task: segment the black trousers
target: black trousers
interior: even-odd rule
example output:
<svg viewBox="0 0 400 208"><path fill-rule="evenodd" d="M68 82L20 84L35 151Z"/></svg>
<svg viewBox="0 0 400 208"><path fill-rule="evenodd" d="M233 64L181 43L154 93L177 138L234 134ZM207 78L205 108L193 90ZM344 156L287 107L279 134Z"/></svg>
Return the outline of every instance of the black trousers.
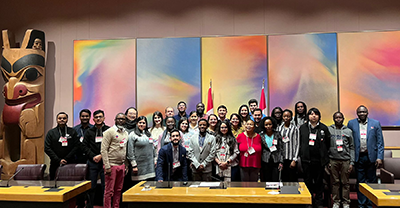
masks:
<svg viewBox="0 0 400 208"><path fill-rule="evenodd" d="M297 164L295 168L290 168L290 163L291 165L292 160L284 160L282 172L282 181L285 182L298 182L297 168Z"/></svg>
<svg viewBox="0 0 400 208"><path fill-rule="evenodd" d="M268 163L262 162L261 167L261 181L264 182L279 182L279 173L278 169L279 163L274 163L273 159L271 157Z"/></svg>
<svg viewBox="0 0 400 208"><path fill-rule="evenodd" d="M309 189L312 196L315 194L315 196L313 200L313 204L317 206L322 206L323 204L323 194L324 186L323 182L324 172L324 166L321 165L321 162L314 162L308 163L304 162L302 164L304 175L304 180L307 187Z"/></svg>

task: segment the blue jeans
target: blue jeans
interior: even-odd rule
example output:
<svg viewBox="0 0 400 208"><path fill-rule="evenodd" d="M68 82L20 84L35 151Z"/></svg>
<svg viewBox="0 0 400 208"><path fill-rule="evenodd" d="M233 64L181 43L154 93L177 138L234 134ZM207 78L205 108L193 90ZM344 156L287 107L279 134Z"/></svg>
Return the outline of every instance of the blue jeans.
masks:
<svg viewBox="0 0 400 208"><path fill-rule="evenodd" d="M375 161L370 161L367 153L360 153L359 160L355 165L357 174L357 191L358 203L359 207L370 207L372 208L372 204L370 200L364 195L359 191L359 183L375 183L377 182L376 171Z"/></svg>
<svg viewBox="0 0 400 208"><path fill-rule="evenodd" d="M89 197L87 207L92 208L94 204L95 191L97 184L98 175L100 174L100 175L102 190L103 195L100 197L103 198L105 186L105 180L104 175L103 162L101 161L98 163L93 162L89 160L88 159L87 163L89 171L89 178L91 181L91 188L89 192Z"/></svg>

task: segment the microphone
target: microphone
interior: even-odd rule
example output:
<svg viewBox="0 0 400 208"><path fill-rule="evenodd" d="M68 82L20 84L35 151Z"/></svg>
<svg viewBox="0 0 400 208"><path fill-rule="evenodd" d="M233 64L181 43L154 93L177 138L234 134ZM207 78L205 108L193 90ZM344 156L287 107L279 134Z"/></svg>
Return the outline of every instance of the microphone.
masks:
<svg viewBox="0 0 400 208"><path fill-rule="evenodd" d="M226 189L225 182L226 181L222 181L222 180L211 175L211 178L220 182L222 185L221 189ZM209 187L212 188L214 187Z"/></svg>
<svg viewBox="0 0 400 208"><path fill-rule="evenodd" d="M282 170L279 170L279 181L278 188L280 191L281 187L281 183L283 187L283 185L281 179L281 174Z"/></svg>
<svg viewBox="0 0 400 208"><path fill-rule="evenodd" d="M168 163L168 177L167 175L168 181L168 188L172 188L172 186L170 184L170 176L171 178L170 169L170 163Z"/></svg>
<svg viewBox="0 0 400 208"><path fill-rule="evenodd" d="M1 187L10 187L9 182L19 173L25 168L23 166L22 168L12 175L7 181L7 182L6 186L0 186Z"/></svg>
<svg viewBox="0 0 400 208"><path fill-rule="evenodd" d="M60 170L60 169L63 165L64 164L60 164L57 170L56 176L54 180L54 186L45 186L42 188L57 188L60 186L57 186L57 181L59 176Z"/></svg>

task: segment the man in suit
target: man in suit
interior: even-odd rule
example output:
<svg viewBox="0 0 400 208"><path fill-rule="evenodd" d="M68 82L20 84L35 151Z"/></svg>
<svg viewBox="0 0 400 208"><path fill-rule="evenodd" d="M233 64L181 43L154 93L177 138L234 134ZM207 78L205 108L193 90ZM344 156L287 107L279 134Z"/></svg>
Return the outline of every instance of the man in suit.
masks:
<svg viewBox="0 0 400 208"><path fill-rule="evenodd" d="M162 147L159 152L157 163L156 172L156 181L163 182L164 180L168 180L168 175L171 176L169 180L174 181L188 181L187 173L186 150L187 149L180 145L181 135L178 129L173 129L170 134L171 134L170 139L171 143ZM168 170L170 170L170 174L168 174ZM167 168L169 164L170 168Z"/></svg>
<svg viewBox="0 0 400 208"><path fill-rule="evenodd" d="M193 180L196 181L211 181L212 167L212 162L215 157L215 137L207 132L208 124L207 120L201 118L198 123L199 133L195 133L190 139L190 142L188 155L191 162L190 166L192 170Z"/></svg>
<svg viewBox="0 0 400 208"><path fill-rule="evenodd" d="M358 119L349 120L348 127L352 130L353 134L355 151L355 167L357 174L357 188L359 183L376 183L377 180L376 175L376 168L379 168L382 164L384 153L384 143L381 126L379 121L369 118L368 117L368 109L362 105L357 108L357 113ZM372 207L371 201L358 190L358 199L359 207Z"/></svg>

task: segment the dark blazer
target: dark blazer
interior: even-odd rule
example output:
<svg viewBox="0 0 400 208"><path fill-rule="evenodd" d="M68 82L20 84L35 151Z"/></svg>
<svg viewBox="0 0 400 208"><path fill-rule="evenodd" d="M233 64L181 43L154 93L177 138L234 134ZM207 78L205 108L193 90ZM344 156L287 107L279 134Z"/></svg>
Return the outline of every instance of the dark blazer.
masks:
<svg viewBox="0 0 400 208"><path fill-rule="evenodd" d="M173 155L172 146L173 145L169 144L168 145L164 145L160 150L158 156L156 170L156 181L160 180L167 181L168 179L168 163L170 166L170 180L173 181L188 181L187 172L186 148L185 148L180 145L178 146L179 148L179 155L180 167L176 168L176 169L173 175Z"/></svg>
<svg viewBox="0 0 400 208"><path fill-rule="evenodd" d="M260 133L261 138L262 142L262 161L266 163L268 163L271 156L273 159L274 163L283 163L283 144L282 137L279 132L275 131L273 134L274 136L274 140L278 140L278 144L276 146L277 150L273 152L271 152L265 140L265 133L263 132Z"/></svg>
<svg viewBox="0 0 400 208"><path fill-rule="evenodd" d="M370 118L366 118L368 119L367 128L367 146L369 161L374 162L378 159L379 159L383 160L384 152L384 143L381 126L379 121ZM347 126L351 129L353 133L355 152L355 162L358 162L359 158L360 148L360 132L359 123L357 119L354 119L349 121Z"/></svg>

